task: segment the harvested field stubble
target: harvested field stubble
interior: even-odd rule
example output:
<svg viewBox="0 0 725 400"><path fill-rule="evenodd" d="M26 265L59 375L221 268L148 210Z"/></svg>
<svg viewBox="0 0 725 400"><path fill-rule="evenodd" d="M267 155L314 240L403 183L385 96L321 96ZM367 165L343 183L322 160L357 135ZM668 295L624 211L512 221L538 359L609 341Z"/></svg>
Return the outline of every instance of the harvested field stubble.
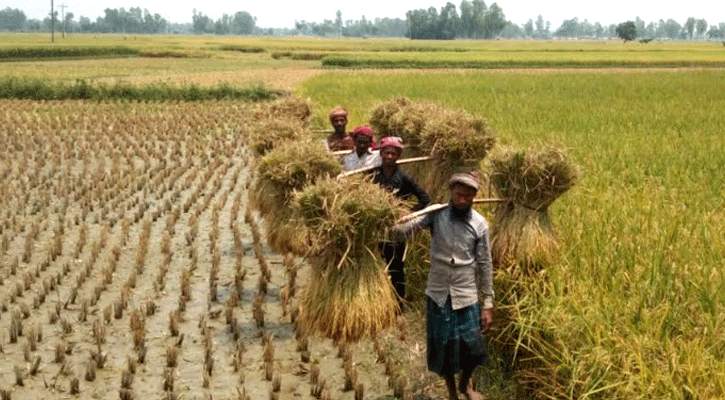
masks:
<svg viewBox="0 0 725 400"><path fill-rule="evenodd" d="M334 398L342 391L344 371L338 360L327 360L334 347L329 341L309 339L301 356L291 338L298 294L309 282L309 268L298 260L269 253L261 239L264 227L242 225L239 211L246 209L250 176L245 126L259 109L253 105L233 102L163 103L61 101L47 102L0 100L0 105L7 111L0 116L0 160L0 279L0 327L6 338L0 346L5 362L0 365L0 387L13 387L12 398L45 398L72 391L80 398L225 398L233 387L247 399L269 397L270 386L280 397L306 395L310 389L295 372L301 358L321 365L328 383L324 390ZM358 383L364 382L373 397L388 393L374 367L358 372ZM270 113L293 114L295 118L309 118L309 109L293 100L272 105ZM253 303L258 303L263 331L255 326ZM259 371L266 356L270 365L270 379ZM270 346L253 346L264 332ZM360 360L375 365L363 355Z"/></svg>

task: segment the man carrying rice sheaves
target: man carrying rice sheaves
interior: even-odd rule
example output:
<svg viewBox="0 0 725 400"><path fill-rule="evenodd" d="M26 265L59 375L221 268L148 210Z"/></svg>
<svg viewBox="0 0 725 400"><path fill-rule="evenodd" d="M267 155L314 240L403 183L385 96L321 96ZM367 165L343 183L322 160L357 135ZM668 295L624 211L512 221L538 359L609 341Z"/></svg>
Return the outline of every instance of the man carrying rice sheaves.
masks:
<svg viewBox="0 0 725 400"><path fill-rule="evenodd" d="M445 208L419 217L396 227L398 235L408 236L424 228L429 228L431 232L430 256L431 264L426 288L427 302L427 341L428 369L445 378L450 400L457 400L459 391L468 399L481 399L481 394L473 390L471 379L474 368L485 360L485 351L483 345L483 333L488 330L492 322L493 297L492 280L492 265L488 234L489 230L486 220L472 208L473 200L480 186L478 180L472 174L458 173L450 177L451 203ZM459 382L456 386L455 375L460 372ZM484 296L480 303L478 296L479 290Z"/></svg>
<svg viewBox="0 0 725 400"><path fill-rule="evenodd" d="M402 200L406 200L412 196L416 197L417 203L410 211L417 211L426 207L430 202L430 197L412 178L401 170L397 164L404 147L400 140L394 137L385 137L380 142L380 155L382 164L371 172L374 183L378 184ZM401 301L401 311L403 307L402 301L405 297L404 255L406 246L405 241L397 243L382 243L381 248L384 259L388 265L388 269L392 283Z"/></svg>
<svg viewBox="0 0 725 400"><path fill-rule="evenodd" d="M352 138L346 130L346 128L348 121L348 113L343 107L336 107L330 112L329 117L330 122L333 128L333 132L328 136L324 142L329 151L335 151L352 150L354 147L354 143Z"/></svg>
<svg viewBox="0 0 725 400"><path fill-rule="evenodd" d="M343 157L342 162L344 170L349 171L363 168L380 166L381 161L379 151L370 149L373 139L373 129L368 126L359 126L352 132L352 136L355 146L354 150L349 154Z"/></svg>

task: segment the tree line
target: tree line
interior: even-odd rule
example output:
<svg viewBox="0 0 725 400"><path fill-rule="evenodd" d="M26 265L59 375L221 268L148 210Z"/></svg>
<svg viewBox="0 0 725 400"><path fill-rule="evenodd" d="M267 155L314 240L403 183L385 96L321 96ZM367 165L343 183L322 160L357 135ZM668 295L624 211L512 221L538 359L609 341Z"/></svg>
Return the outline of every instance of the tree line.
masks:
<svg viewBox="0 0 725 400"><path fill-rule="evenodd" d="M443 39L466 38L491 39L499 36L507 24L503 10L495 2L488 8L483 0L462 0L459 13L454 4L449 2L438 12L434 6L427 9L410 10L406 14L408 25L407 37L414 39Z"/></svg>
<svg viewBox="0 0 725 400"><path fill-rule="evenodd" d="M7 8L0 10L0 30L40 32L51 30L51 17L53 17L56 31L91 33L166 33L170 23L158 13L152 14L147 10L137 7L114 9L108 8L104 10L104 15L93 21L88 17L82 16L76 20L73 12L67 12L61 17L56 10L52 16L49 14L44 20L28 19L22 10Z"/></svg>
<svg viewBox="0 0 725 400"><path fill-rule="evenodd" d="M376 18L372 20L367 19L364 15L358 20L347 19L343 21L342 13L339 9L335 15L335 20L325 19L322 23L303 21L295 21L295 28L289 33L296 34L319 36L356 37L403 37L407 30L407 24L405 20L398 18Z"/></svg>
<svg viewBox="0 0 725 400"><path fill-rule="evenodd" d="M364 16L358 20L344 19L340 10L336 11L334 19L325 19L321 22L295 21L294 27L280 28L261 28L256 25L257 19L246 11L240 11L233 14L224 14L216 20L200 11L194 10L189 23L171 23L160 15L138 7L112 9L108 8L94 21L82 15L77 19L71 11L60 17L57 11L52 16L57 31L88 33L129 33L152 34L157 33L239 35L298 35L344 37L406 37L414 39L445 39L464 38L479 39L510 38L544 39L557 38L616 38L625 26L618 24L604 25L574 18L565 20L555 30L541 15L520 25L507 20L502 8L495 3L487 6L483 0L462 0L458 7L450 2L439 10L434 7L409 10L404 18L376 18L372 21ZM673 19L653 21L648 23L638 17L626 29L628 39L725 40L725 23L710 24L703 18L688 17L682 24ZM0 11L0 31L51 31L51 14L42 20L28 19L22 10L8 7Z"/></svg>

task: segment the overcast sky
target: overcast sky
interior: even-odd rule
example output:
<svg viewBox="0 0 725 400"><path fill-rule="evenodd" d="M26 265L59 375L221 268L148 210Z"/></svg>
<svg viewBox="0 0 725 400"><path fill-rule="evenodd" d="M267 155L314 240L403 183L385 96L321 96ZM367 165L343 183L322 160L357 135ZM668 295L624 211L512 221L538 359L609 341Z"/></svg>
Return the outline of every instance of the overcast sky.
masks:
<svg viewBox="0 0 725 400"><path fill-rule="evenodd" d="M257 18L257 27L294 27L295 20L301 20L321 22L325 19L335 20L335 11L341 10L343 20L360 19L362 15L369 19L388 17L405 19L405 11L433 6L439 9L446 4L446 0L373 0L346 2L326 0L306 1L297 0L236 2L217 0L194 1L190 0L165 1L159 0L55 0L56 10L59 4L66 4L66 12L73 12L75 16L87 16L93 20L102 15L105 8L127 8L140 6L173 22L191 22L192 10L196 9L214 19L218 18L224 13L233 14L238 11L246 11ZM688 17L705 18L709 25L725 22L725 1L719 0L664 1L654 2L623 0L604 0L600 1L562 0L539 1L535 0L502 0L497 3L503 10L507 19L518 24L523 24L530 18L534 20L540 14L552 24L552 30L556 29L564 19L577 17L581 21L600 22L604 25L632 20L638 16L647 22L671 18L683 24ZM14 0L0 0L0 10L9 7L22 9L30 19L41 19L48 15L50 8L50 0L21 2ZM454 4L458 7L460 0L455 0ZM492 5L492 1L486 1L486 5Z"/></svg>

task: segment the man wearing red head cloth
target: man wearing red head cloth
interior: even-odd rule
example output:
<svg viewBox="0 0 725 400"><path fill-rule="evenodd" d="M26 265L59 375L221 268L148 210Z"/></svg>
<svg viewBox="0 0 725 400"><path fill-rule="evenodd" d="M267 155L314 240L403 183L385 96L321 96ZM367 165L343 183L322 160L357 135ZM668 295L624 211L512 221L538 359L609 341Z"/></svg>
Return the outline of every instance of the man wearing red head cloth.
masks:
<svg viewBox="0 0 725 400"><path fill-rule="evenodd" d="M355 149L349 154L345 156L342 160L344 170L349 171L369 167L376 167L380 165L381 161L379 153L377 150L371 150L371 146L373 138L373 129L368 126L359 126L351 133L355 144Z"/></svg>
<svg viewBox="0 0 725 400"><path fill-rule="evenodd" d="M397 137L385 137L379 142L380 149L381 165L372 171L373 181L392 193L402 200L408 200L412 195L417 199L417 203L411 210L416 212L426 207L430 201L429 195L408 175L399 168L397 161L405 147ZM388 269L391 281L398 295L401 309L403 308L405 295L404 255L406 246L404 240L396 243L382 243L381 248L384 258L388 265Z"/></svg>
<svg viewBox="0 0 725 400"><path fill-rule="evenodd" d="M332 151L351 150L355 147L354 141L350 134L347 133L346 128L348 120L348 113L343 107L336 107L331 112L329 116L330 122L334 129L333 133L329 135L325 141L325 144L328 149Z"/></svg>

